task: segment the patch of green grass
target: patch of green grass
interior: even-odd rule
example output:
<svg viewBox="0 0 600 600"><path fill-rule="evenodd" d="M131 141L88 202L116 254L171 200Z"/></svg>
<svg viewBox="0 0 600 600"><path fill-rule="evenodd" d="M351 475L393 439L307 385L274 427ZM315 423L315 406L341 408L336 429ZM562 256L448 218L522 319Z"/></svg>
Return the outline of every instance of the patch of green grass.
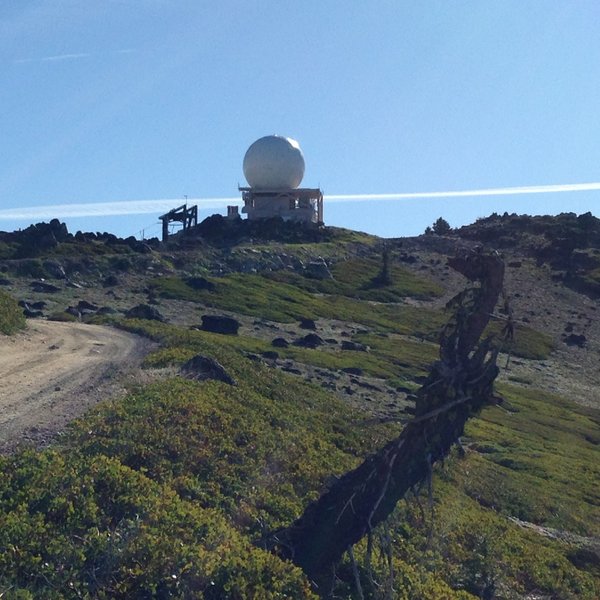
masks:
<svg viewBox="0 0 600 600"><path fill-rule="evenodd" d="M391 284L387 285L380 285L376 281L381 269L381 263L372 259L353 259L337 262L331 269L334 279L325 279L321 280L309 278L290 271L278 271L265 275L270 279L284 283L291 284L300 289L315 293L345 296L358 299L382 302L398 302L407 297L427 299L441 295L443 291L441 287L436 284L414 274L407 269L394 265L390 269Z"/></svg>
<svg viewBox="0 0 600 600"><path fill-rule="evenodd" d="M356 336L356 340L369 346L371 355L375 358L378 363L388 365L389 377L402 377L412 379L426 375L428 368L438 357L439 348L436 344L423 340L412 339L391 334L384 337L373 334L363 334Z"/></svg>
<svg viewBox="0 0 600 600"><path fill-rule="evenodd" d="M586 569L578 568L571 562L574 546L519 527L510 517L583 536L598 538L600 531L600 495L597 484L600 477L600 451L593 439L600 419L600 412L582 407L562 398L541 392L504 385L499 389L511 406L510 413L499 407L489 407L467 424L465 441L469 442L466 457L454 452L446 463L435 471L433 490L435 517L433 522L423 498L420 506L409 497L408 503L399 505L394 520L393 530L398 537L398 558L413 564L425 561L454 588L463 589L478 597L486 597L493 590L505 597L520 597L533 592L558 598L596 598L600 592L600 578L592 563Z"/></svg>
<svg viewBox="0 0 600 600"><path fill-rule="evenodd" d="M408 305L379 304L338 295L317 295L291 284L277 281L260 275L233 274L227 277L210 279L215 286L215 290L195 290L178 277L165 277L152 281L151 286L160 296L197 302L212 307L280 322L291 322L304 318L328 318L357 323L383 331L433 337L445 321L442 311L423 309Z"/></svg>
<svg viewBox="0 0 600 600"><path fill-rule="evenodd" d="M503 342L501 332L504 326L504 323L494 322L486 329L486 335L494 334L497 338L496 343L503 352L509 352L518 357L527 359L540 360L547 359L555 348L555 344L553 339L550 335L538 331L530 327L519 324L516 325L513 340Z"/></svg>
<svg viewBox="0 0 600 600"><path fill-rule="evenodd" d="M22 309L18 305L15 299L8 294L0 290L0 333L7 335L12 334L25 327L25 320Z"/></svg>
<svg viewBox="0 0 600 600"><path fill-rule="evenodd" d="M510 404L510 413L498 407L485 409L480 418L471 421L465 433L480 443L492 444L498 451L490 453L469 452L469 459L456 464L456 480L469 496L504 515L586 536L600 536L600 521L598 511L600 504L600 493L597 483L600 479L600 448L592 442L598 430L599 411L578 406L562 398L541 391L502 385L499 389Z"/></svg>
<svg viewBox="0 0 600 600"><path fill-rule="evenodd" d="M376 335L358 335L355 340L370 346L370 352L342 351L338 345L332 346L327 345L314 349L292 346L274 349L269 342L245 336L223 336L218 334L196 330L186 330L170 325L152 321L134 320L124 320L119 323L119 327L144 335L160 342L166 347L149 355L144 363L149 367L162 367L181 364L197 353L213 354L220 348L227 348L236 352L259 354L263 352L276 350L281 359L292 359L301 363L332 370L339 370L351 367L361 368L365 374L386 379L398 383L400 378L406 383L415 378L425 375L427 367L437 356L437 347L428 342L392 336L383 338Z"/></svg>

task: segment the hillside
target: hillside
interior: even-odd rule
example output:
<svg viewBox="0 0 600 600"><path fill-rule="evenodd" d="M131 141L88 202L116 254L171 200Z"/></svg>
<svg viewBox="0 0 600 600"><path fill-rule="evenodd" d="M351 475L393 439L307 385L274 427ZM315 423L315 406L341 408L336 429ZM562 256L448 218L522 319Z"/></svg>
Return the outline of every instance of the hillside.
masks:
<svg viewBox="0 0 600 600"><path fill-rule="evenodd" d="M250 226L213 217L189 236L176 236L167 244L121 240L109 234L70 234L58 220L0 236L0 332L11 333L22 324L14 299L29 318L78 322L129 331L152 341L142 368L129 374L123 394L109 396L67 428L56 424L54 442L47 448L48 431L27 430L28 443L0 459L0 596L7 598L312 598L316 593L300 569L261 548L261 540L292 521L336 479L396 435L415 412L414 396L437 356L439 331L451 314L446 304L467 282L446 264L458 249L484 246L502 253L506 264L505 291L515 322L515 340L502 346L497 390L505 402L487 408L469 422L461 447L434 469L431 489L414 490L370 540L359 543L337 569L333 594L338 598L597 598L600 594L600 439L598 274L600 270L600 221L589 215L551 217L493 216L446 235L387 240L335 228L308 231L278 222ZM498 306L490 330L500 332L507 319L506 306Z"/></svg>

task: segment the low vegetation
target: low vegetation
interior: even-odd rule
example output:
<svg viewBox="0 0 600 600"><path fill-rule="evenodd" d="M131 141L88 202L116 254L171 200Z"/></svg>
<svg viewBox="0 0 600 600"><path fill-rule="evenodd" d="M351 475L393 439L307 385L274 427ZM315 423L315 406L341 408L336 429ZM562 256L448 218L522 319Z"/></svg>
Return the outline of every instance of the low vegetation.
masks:
<svg viewBox="0 0 600 600"><path fill-rule="evenodd" d="M292 323L304 318L334 320L348 324L349 340L369 348L364 352L344 351L334 342L315 349L292 346L274 349L266 337L226 336L153 321L107 316L95 318L157 340L160 347L145 359L148 383L131 385L124 397L104 402L69 428L50 449L22 451L0 459L0 597L11 599L44 598L316 598L303 572L261 548L261 542L279 528L287 526L335 480L400 432L401 422L374 419L320 386L269 366L260 356L276 350L278 358L331 371L354 368L404 391L415 390L437 356L437 338L448 314L417 304L441 296L443 288L392 262L386 284L377 279L383 264L374 250L370 258L354 258L331 265L333 279L317 279L291 271L205 276L209 290L191 286L188 272L150 280L151 292L163 301L173 298L197 303L198 315L207 307L280 323ZM497 390L505 400L470 421L460 448L434 470L431 489L414 490L369 540L361 540L339 565L335 595L340 598L452 600L539 598L600 598L598 458L600 411L579 406L571 399L534 389L532 380L514 377ZM83 238L84 256L73 256L74 242L64 241L51 252L74 261L90 258L106 272L142 274L151 259L123 244L110 255L108 238ZM548 358L555 348L551 337L519 323L508 352L525 360ZM217 360L238 384L190 381L180 376L178 367L198 353ZM9 334L25 324L15 300L0 291L0 331ZM335 251L336 243L375 243L346 233L338 239L296 245L296 250L322 256ZM34 256L17 262L27 277L36 277L45 262ZM14 240L0 241L0 258L16 251ZM497 322L488 331L497 333L505 323ZM52 318L67 318L58 310Z"/></svg>
<svg viewBox="0 0 600 600"><path fill-rule="evenodd" d="M25 327L25 321L22 310L18 306L16 301L9 295L4 292L0 291L0 334L10 335Z"/></svg>

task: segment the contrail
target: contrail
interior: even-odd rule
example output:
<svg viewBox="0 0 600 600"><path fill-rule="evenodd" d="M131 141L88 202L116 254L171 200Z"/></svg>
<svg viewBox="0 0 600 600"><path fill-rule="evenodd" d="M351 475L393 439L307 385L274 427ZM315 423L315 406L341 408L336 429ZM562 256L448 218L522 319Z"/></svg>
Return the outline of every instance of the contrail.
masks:
<svg viewBox="0 0 600 600"><path fill-rule="evenodd" d="M18 64L36 62L48 62L70 60L76 59L87 58L92 55L88 53L73 53L71 54L53 55L44 57L34 58L18 59L13 61L14 64Z"/></svg>
<svg viewBox="0 0 600 600"><path fill-rule="evenodd" d="M590 191L595 191L600 190L600 182L588 183L564 184L526 186L476 189L472 190L429 192L396 193L384 194L358 194L336 195L325 195L326 201L342 201L346 202L350 201L371 200L391 200L425 198L442 198L488 196L499 196L533 194Z"/></svg>
<svg viewBox="0 0 600 600"><path fill-rule="evenodd" d="M118 50L104 53L104 54L80 53L70 53L68 54L52 55L32 58L14 59L12 64L38 63L41 62L50 62L74 60L97 57L106 54L117 54L121 55L126 54L130 54L137 51L133 48L126 48Z"/></svg>
<svg viewBox="0 0 600 600"><path fill-rule="evenodd" d="M16 208L0 210L0 220L49 219L55 218L94 217L143 214L148 214L171 210L174 205L183 203L182 198L174 199L147 200L65 204ZM201 203L203 208L221 208L231 203L240 202L240 197L234 198L189 198L186 203Z"/></svg>
<svg viewBox="0 0 600 600"><path fill-rule="evenodd" d="M176 199L142 200L51 205L14 208L0 210L0 220L15 220L112 216L156 213L170 210L174 205L182 203L182 198ZM471 190L374 194L325 194L325 202L377 201L382 200L388 201L424 198L443 198L501 196L592 191L600 191L600 182L584 183L527 186L475 189ZM230 204L240 204L240 197L230 197L228 198L188 198L187 203L199 203L201 209L220 208Z"/></svg>

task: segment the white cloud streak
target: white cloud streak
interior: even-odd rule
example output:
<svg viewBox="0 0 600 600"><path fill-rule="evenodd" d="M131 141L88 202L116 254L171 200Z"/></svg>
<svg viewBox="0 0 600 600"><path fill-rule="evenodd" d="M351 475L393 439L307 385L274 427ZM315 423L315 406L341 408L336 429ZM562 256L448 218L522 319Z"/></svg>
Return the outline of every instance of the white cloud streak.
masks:
<svg viewBox="0 0 600 600"><path fill-rule="evenodd" d="M17 220L85 217L117 216L122 215L153 214L167 211L183 203L183 199L142 200L52 205L15 208L0 210L0 221ZM600 182L585 183L527 186L451 191L397 193L379 194L359 194L325 195L325 202L388 201L423 199L523 195L593 191L600 191ZM187 204L198 204L200 209L221 209L228 205L241 203L240 197L228 198L187 198Z"/></svg>
<svg viewBox="0 0 600 600"><path fill-rule="evenodd" d="M173 199L147 200L91 203L64 204L15 208L0 210L0 220L18 220L87 217L95 217L146 214L150 214L169 211L176 206L183 204L183 199ZM229 204L240 202L240 198L204 198L200 199L188 198L187 204L200 204L202 208L222 208Z"/></svg>
<svg viewBox="0 0 600 600"><path fill-rule="evenodd" d="M52 55L40 57L32 58L17 59L12 62L15 64L37 63L42 62L55 62L72 60L76 60L98 56L97 54L87 53L70 53L68 54ZM124 48L107 54L116 54L118 55L131 54L136 52L136 50L131 48Z"/></svg>
<svg viewBox="0 0 600 600"><path fill-rule="evenodd" d="M88 53L73 53L71 54L54 55L36 58L18 59L12 62L16 64L20 64L38 62L53 62L86 58L90 57L92 55Z"/></svg>
<svg viewBox="0 0 600 600"><path fill-rule="evenodd" d="M524 195L531 194L556 193L590 191L600 191L600 182L587 183L565 184L526 186L476 189L472 190L429 192L421 192L378 194L325 195L325 200L330 201L345 202L371 200L394 200L428 198L446 198L492 196Z"/></svg>

